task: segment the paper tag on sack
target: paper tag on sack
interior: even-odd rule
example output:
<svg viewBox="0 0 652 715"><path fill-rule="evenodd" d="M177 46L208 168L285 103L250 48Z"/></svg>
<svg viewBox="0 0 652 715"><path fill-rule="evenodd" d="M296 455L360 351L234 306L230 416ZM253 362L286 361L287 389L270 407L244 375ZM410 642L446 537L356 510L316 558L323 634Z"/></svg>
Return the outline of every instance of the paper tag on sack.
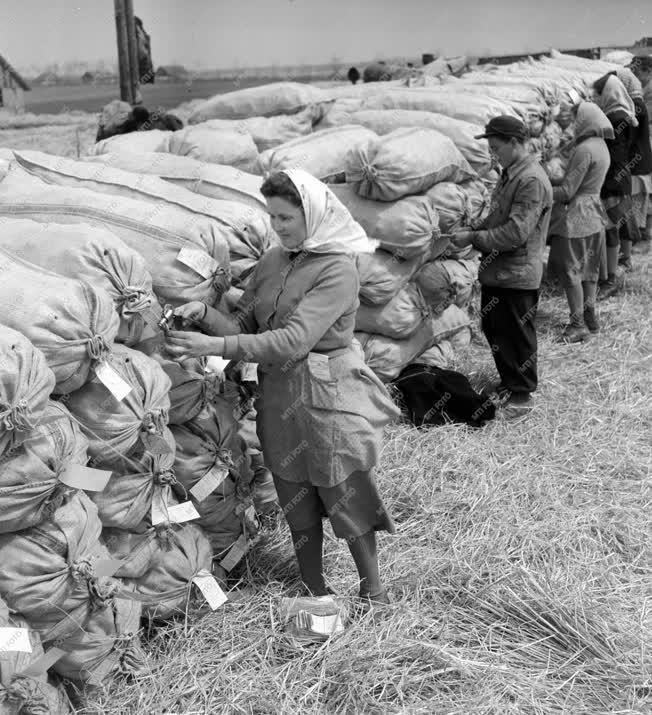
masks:
<svg viewBox="0 0 652 715"><path fill-rule="evenodd" d="M98 378L118 401L121 401L131 392L132 388L106 361L101 361L95 368L95 373Z"/></svg>
<svg viewBox="0 0 652 715"><path fill-rule="evenodd" d="M207 279L211 278L214 274L219 266L218 262L206 252L185 246L179 252L176 259L183 263L198 273L203 277Z"/></svg>
<svg viewBox="0 0 652 715"><path fill-rule="evenodd" d="M224 558L219 565L227 571L231 571L239 562L247 552L247 540L244 534L242 534L229 550Z"/></svg>
<svg viewBox="0 0 652 715"><path fill-rule="evenodd" d="M19 652L32 653L32 648L29 637L29 632L27 628L5 627L0 627L0 653L9 652Z"/></svg>
<svg viewBox="0 0 652 715"><path fill-rule="evenodd" d="M228 599L222 590L217 581L207 570L202 569L192 580L201 591L212 610L215 610L225 603Z"/></svg>
<svg viewBox="0 0 652 715"><path fill-rule="evenodd" d="M103 559L99 559L93 563L93 568L94 572L97 577L104 577L111 578L116 572L124 563L119 559L105 558Z"/></svg>
<svg viewBox="0 0 652 715"><path fill-rule="evenodd" d="M241 380L244 382L258 382L257 369L257 364L253 363L245 363L241 369Z"/></svg>
<svg viewBox="0 0 652 715"><path fill-rule="evenodd" d="M65 468L59 475L59 481L72 488L95 492L102 492L106 486L112 474L111 471L95 469L77 464L69 464Z"/></svg>
<svg viewBox="0 0 652 715"><path fill-rule="evenodd" d="M167 501L162 489L155 488L152 495L151 512L151 522L153 526L170 521L168 514L168 508Z"/></svg>
<svg viewBox="0 0 652 715"><path fill-rule="evenodd" d="M199 503L205 499L219 487L228 475L228 469L214 465L189 491Z"/></svg>
<svg viewBox="0 0 652 715"><path fill-rule="evenodd" d="M28 677L39 677L60 659L66 653L67 652L56 647L52 647L39 658L19 673L21 676Z"/></svg>
<svg viewBox="0 0 652 715"><path fill-rule="evenodd" d="M329 380L331 379L328 356L316 353L308 353L308 359L309 371L315 378Z"/></svg>
<svg viewBox="0 0 652 715"><path fill-rule="evenodd" d="M159 329L158 324L161 319L161 314L160 305L157 311L150 305L141 313L143 320L147 326L155 330L156 334L160 332L160 327Z"/></svg>
<svg viewBox="0 0 652 715"><path fill-rule="evenodd" d="M252 523L257 530L260 526L255 507L251 504L244 512L245 520Z"/></svg>
<svg viewBox="0 0 652 715"><path fill-rule="evenodd" d="M201 518L191 501L187 501L180 504L167 507L169 521L172 523L183 523L191 520Z"/></svg>
<svg viewBox="0 0 652 715"><path fill-rule="evenodd" d="M571 88L568 92L569 97L571 102L573 105L578 104L580 103L581 99L581 97L577 91L573 88Z"/></svg>

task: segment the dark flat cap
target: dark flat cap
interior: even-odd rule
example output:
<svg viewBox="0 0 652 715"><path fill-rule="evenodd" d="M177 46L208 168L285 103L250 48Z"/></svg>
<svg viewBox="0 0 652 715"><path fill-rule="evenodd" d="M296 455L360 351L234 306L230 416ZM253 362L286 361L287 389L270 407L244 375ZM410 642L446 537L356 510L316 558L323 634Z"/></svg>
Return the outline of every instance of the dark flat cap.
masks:
<svg viewBox="0 0 652 715"><path fill-rule="evenodd" d="M485 127L484 133L476 136L475 139L487 138L492 136L511 137L523 140L528 138L529 134L526 125L520 120L514 117L506 115L500 115L491 119Z"/></svg>

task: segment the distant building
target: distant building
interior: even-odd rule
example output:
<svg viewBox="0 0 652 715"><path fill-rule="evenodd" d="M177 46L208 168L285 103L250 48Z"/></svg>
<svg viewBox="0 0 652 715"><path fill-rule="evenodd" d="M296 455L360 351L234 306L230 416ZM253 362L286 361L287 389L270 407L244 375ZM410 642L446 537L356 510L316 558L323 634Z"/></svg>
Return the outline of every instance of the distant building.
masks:
<svg viewBox="0 0 652 715"><path fill-rule="evenodd" d="M637 41L634 45L634 47L639 48L644 47L648 48L652 48L652 37L644 37Z"/></svg>
<svg viewBox="0 0 652 715"><path fill-rule="evenodd" d="M57 74L51 71L45 71L37 76L33 81L35 85L36 84L45 86L49 86L56 85L60 83L60 79Z"/></svg>
<svg viewBox="0 0 652 715"><path fill-rule="evenodd" d="M118 79L117 76L109 72L89 71L85 71L81 78L82 83L87 84L109 84L116 83Z"/></svg>
<svg viewBox="0 0 652 715"><path fill-rule="evenodd" d="M10 64L0 54L0 107L15 112L20 113L24 111L24 91L29 91L30 87Z"/></svg>
<svg viewBox="0 0 652 715"><path fill-rule="evenodd" d="M159 66L156 71L155 76L158 79L171 81L188 79L189 73L184 66L178 65L167 65L165 66Z"/></svg>

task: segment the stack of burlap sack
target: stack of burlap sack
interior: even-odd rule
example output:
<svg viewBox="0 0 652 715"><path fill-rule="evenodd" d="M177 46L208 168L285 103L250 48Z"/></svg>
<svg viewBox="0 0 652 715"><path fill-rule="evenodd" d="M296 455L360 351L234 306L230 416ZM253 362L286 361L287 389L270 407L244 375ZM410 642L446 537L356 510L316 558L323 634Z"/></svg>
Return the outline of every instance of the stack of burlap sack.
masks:
<svg viewBox="0 0 652 715"><path fill-rule="evenodd" d="M258 525L252 509L250 459L234 418L235 401L226 397L220 379L207 373L199 361L176 363L165 359L163 334L158 326L162 303L178 304L194 299L217 305L231 283L230 257L261 254L271 234L266 214L243 203L200 196L161 179L32 152L16 152L0 161L0 263L2 302L0 309L0 504L4 516L0 525L0 597L41 639L53 662L46 665L64 677L94 685L115 673L138 673L146 664L137 638L142 617L163 619L185 611L194 583L213 607L216 602L212 569L218 576L237 565Z"/></svg>

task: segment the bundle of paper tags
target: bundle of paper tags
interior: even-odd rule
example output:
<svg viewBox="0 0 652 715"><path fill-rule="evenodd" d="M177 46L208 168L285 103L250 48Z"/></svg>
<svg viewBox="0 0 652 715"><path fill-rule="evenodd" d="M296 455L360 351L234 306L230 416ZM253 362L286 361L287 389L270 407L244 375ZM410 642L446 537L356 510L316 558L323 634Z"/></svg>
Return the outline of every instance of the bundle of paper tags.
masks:
<svg viewBox="0 0 652 715"><path fill-rule="evenodd" d="M301 644L323 642L334 636L343 633L348 619L348 612L343 600L328 595L319 597L304 597L282 598L279 608L280 617L284 625L284 631Z"/></svg>

